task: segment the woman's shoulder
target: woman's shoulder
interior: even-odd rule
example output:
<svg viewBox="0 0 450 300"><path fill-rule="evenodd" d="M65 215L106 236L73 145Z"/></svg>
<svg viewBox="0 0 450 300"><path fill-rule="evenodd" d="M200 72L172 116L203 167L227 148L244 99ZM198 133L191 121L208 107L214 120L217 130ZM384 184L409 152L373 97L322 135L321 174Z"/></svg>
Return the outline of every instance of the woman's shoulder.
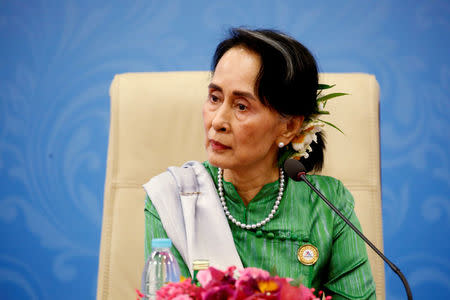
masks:
<svg viewBox="0 0 450 300"><path fill-rule="evenodd" d="M341 180L338 179L334 177L325 175L311 174L313 175L306 175L307 179L315 186L320 189L324 190L324 192L335 193L341 190L341 189L345 189L345 187Z"/></svg>
<svg viewBox="0 0 450 300"><path fill-rule="evenodd" d="M338 185L343 183L338 179L334 177L325 175L313 174L309 174L305 176L312 182L324 183L329 184Z"/></svg>
<svg viewBox="0 0 450 300"><path fill-rule="evenodd" d="M307 175L307 179L329 200L337 207L341 210L353 210L354 206L354 200L352 195L342 182L342 181L334 177L323 175L315 175ZM305 184L302 182L298 182L294 185L301 185L305 188ZM310 193L314 193L312 189Z"/></svg>

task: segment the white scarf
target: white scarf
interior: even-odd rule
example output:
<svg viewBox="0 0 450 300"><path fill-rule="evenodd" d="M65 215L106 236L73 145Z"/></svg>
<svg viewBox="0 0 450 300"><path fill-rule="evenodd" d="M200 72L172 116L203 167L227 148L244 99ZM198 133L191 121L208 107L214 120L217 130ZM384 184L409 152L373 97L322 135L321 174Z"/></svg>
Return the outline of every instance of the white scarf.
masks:
<svg viewBox="0 0 450 300"><path fill-rule="evenodd" d="M192 275L192 264L195 259L207 259L213 267L223 270L230 266L236 266L242 269L242 263L236 249L230 228L211 176L201 163L194 161L186 162L182 167L169 167L167 171L153 178L143 186L159 214L162 224L168 236L182 256Z"/></svg>

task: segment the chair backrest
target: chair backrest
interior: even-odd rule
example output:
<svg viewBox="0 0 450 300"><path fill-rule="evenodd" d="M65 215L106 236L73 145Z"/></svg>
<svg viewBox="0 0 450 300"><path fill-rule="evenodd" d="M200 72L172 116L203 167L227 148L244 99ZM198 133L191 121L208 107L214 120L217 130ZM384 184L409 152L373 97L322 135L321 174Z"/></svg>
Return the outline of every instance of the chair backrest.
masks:
<svg viewBox="0 0 450 300"><path fill-rule="evenodd" d="M97 299L133 299L136 288L140 288L141 275L144 264L144 203L145 195L142 184L171 165L179 165L189 160L205 161L204 138L201 117L201 107L207 96L207 87L210 77L209 72L169 72L165 73L131 73L116 75L110 89L111 105L110 131L104 201L104 207L99 266ZM383 248L380 183L379 104L379 86L374 76L365 74L320 74L320 83L337 84L330 92L337 91L351 94L329 101L326 108L332 113L327 119L344 131L345 135L332 128L326 129L327 148L323 173L340 179L353 194L356 204L356 211L365 233L379 248ZM369 258L376 283L378 299L385 299L384 264L369 247Z"/></svg>

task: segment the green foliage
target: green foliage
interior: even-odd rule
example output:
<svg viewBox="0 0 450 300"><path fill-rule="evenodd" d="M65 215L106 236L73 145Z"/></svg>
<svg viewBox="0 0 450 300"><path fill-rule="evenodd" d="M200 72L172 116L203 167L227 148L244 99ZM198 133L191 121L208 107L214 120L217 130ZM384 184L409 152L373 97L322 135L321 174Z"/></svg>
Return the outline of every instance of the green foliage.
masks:
<svg viewBox="0 0 450 300"><path fill-rule="evenodd" d="M347 93L339 93L341 92L335 93L331 93L320 97L321 92L325 89L329 89L335 86L336 85L319 84L317 98L317 103L323 102L324 109L328 100L347 95L350 95ZM343 134L344 134L342 130L340 129L335 125L329 122L319 119L318 120L334 128ZM328 115L331 114L327 111L318 111L317 114L322 115Z"/></svg>
<svg viewBox="0 0 450 300"><path fill-rule="evenodd" d="M343 134L344 134L344 132L336 126L333 124L329 122L319 119L318 120L334 128Z"/></svg>
<svg viewBox="0 0 450 300"><path fill-rule="evenodd" d="M271 277L272 276L273 277L278 276L278 274L277 269L275 265L274 264L269 272Z"/></svg>
<svg viewBox="0 0 450 300"><path fill-rule="evenodd" d="M322 84L318 84L318 90L330 89L331 88L335 86L335 84L333 85Z"/></svg>
<svg viewBox="0 0 450 300"><path fill-rule="evenodd" d="M300 277L297 278L289 282L290 285L293 286L298 287L300 286L302 282L302 278Z"/></svg>
<svg viewBox="0 0 450 300"><path fill-rule="evenodd" d="M328 115L331 114L327 111L318 111L317 114L324 114Z"/></svg>
<svg viewBox="0 0 450 300"><path fill-rule="evenodd" d="M331 93L329 94L328 94L324 96L317 98L317 102L323 102L328 100L334 98L346 95L349 95L346 93Z"/></svg>

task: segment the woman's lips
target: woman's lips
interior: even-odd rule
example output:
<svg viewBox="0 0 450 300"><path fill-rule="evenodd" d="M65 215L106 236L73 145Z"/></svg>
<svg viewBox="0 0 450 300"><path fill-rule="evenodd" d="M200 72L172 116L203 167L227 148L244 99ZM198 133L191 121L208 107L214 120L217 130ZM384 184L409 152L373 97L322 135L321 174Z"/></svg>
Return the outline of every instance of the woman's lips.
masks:
<svg viewBox="0 0 450 300"><path fill-rule="evenodd" d="M214 140L210 140L210 144L213 150L223 150L230 149L231 147L224 145L223 144L219 142Z"/></svg>

